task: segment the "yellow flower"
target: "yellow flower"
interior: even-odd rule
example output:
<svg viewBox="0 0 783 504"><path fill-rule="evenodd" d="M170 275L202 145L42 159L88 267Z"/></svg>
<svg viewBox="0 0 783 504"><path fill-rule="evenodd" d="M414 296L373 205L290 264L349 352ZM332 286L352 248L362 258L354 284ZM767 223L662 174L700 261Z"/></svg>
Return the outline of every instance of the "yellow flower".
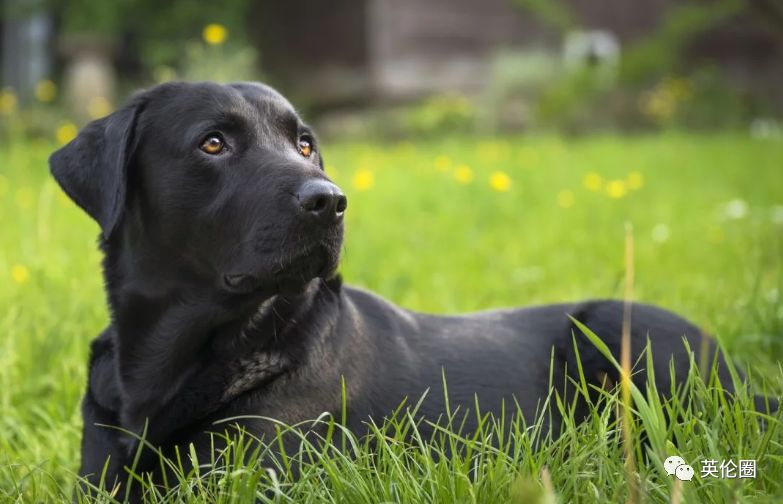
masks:
<svg viewBox="0 0 783 504"><path fill-rule="evenodd" d="M639 107L642 113L652 120L659 123L663 123L670 119L676 112L680 102L690 97L690 88L686 81L669 79L658 84L651 90L641 95L639 99Z"/></svg>
<svg viewBox="0 0 783 504"><path fill-rule="evenodd" d="M447 172L451 167L451 161L448 157L444 155L440 155L435 159L434 164L437 171L443 172Z"/></svg>
<svg viewBox="0 0 783 504"><path fill-rule="evenodd" d="M16 191L15 197L17 205L22 209L26 210L32 208L35 202L35 198L34 194L32 190L28 188L21 188Z"/></svg>
<svg viewBox="0 0 783 504"><path fill-rule="evenodd" d="M616 179L609 182L606 186L606 191L609 197L616 199L622 198L627 194L628 190L625 181Z"/></svg>
<svg viewBox="0 0 783 504"><path fill-rule="evenodd" d="M111 104L104 96L95 96L88 101L87 112L92 119L98 119L108 115L114 110Z"/></svg>
<svg viewBox="0 0 783 504"><path fill-rule="evenodd" d="M594 172L589 172L584 176L583 181L584 186L589 190L596 192L600 191L603 187L604 183L603 178L598 174Z"/></svg>
<svg viewBox="0 0 783 504"><path fill-rule="evenodd" d="M489 179L489 183L492 189L499 192L505 192L509 190L512 184L512 179L504 172L500 171L496 171L491 174Z"/></svg>
<svg viewBox="0 0 783 504"><path fill-rule="evenodd" d="M27 267L21 264L15 264L11 269L11 276L12 280L18 284L23 284L27 282L29 278L29 271Z"/></svg>
<svg viewBox="0 0 783 504"><path fill-rule="evenodd" d="M78 129L74 123L68 122L64 122L57 128L56 133L56 138L58 142L62 145L66 144L75 138L78 133Z"/></svg>
<svg viewBox="0 0 783 504"><path fill-rule="evenodd" d="M365 168L359 168L354 174L353 181L353 185L357 190L361 191L365 191L370 189L374 184L374 176L373 172L369 169Z"/></svg>
<svg viewBox="0 0 783 504"><path fill-rule="evenodd" d="M220 45L224 43L228 36L228 31L224 25L213 23L204 27L202 34L203 39L207 44L214 45Z"/></svg>
<svg viewBox="0 0 783 504"><path fill-rule="evenodd" d="M640 172L636 171L632 171L627 175L626 181L628 188L633 190L640 189L644 184L644 176Z"/></svg>
<svg viewBox="0 0 783 504"><path fill-rule="evenodd" d="M454 177L458 183L463 184L469 184L473 179L473 173L470 167L466 165L460 165L456 167Z"/></svg>
<svg viewBox="0 0 783 504"><path fill-rule="evenodd" d="M13 89L9 87L4 88L0 89L0 115L9 115L16 109L17 103L17 97Z"/></svg>
<svg viewBox="0 0 783 504"><path fill-rule="evenodd" d="M557 203L560 207L565 209L569 208L573 206L575 202L575 197L573 192L569 190L561 190L557 196Z"/></svg>
<svg viewBox="0 0 783 504"><path fill-rule="evenodd" d="M41 81L36 84L34 92L36 99L41 102L46 103L54 101L57 95L57 85L52 81L47 79Z"/></svg>

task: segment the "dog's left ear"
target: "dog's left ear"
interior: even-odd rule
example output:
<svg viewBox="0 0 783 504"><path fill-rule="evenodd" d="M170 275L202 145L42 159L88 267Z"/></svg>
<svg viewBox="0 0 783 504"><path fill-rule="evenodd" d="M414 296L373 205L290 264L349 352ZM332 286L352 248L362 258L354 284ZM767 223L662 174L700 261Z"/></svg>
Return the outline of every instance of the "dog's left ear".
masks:
<svg viewBox="0 0 783 504"><path fill-rule="evenodd" d="M67 195L100 225L104 239L108 239L121 220L125 205L127 190L127 168L136 146L135 131L136 122L143 106L141 100L137 99L128 105L104 118L92 122L83 128L76 138L52 154L49 159L51 173Z"/></svg>

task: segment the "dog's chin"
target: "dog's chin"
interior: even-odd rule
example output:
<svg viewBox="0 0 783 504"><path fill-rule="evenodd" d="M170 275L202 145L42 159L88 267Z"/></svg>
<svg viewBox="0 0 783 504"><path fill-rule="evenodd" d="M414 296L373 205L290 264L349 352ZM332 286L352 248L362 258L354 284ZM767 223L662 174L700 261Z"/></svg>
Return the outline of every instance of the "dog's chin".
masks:
<svg viewBox="0 0 783 504"><path fill-rule="evenodd" d="M294 296L303 293L314 279L319 278L327 279L333 276L337 268L339 260L339 255L323 249L313 251L306 255L296 258L274 275L275 281L276 293L285 296Z"/></svg>
<svg viewBox="0 0 783 504"><path fill-rule="evenodd" d="M248 296L268 297L274 295L293 296L302 294L313 280L317 278L330 279L336 271L339 261L339 252L333 251L326 247L317 247L312 250L300 255L295 255L271 272L259 273L238 273L224 275L223 283L225 290L232 294Z"/></svg>

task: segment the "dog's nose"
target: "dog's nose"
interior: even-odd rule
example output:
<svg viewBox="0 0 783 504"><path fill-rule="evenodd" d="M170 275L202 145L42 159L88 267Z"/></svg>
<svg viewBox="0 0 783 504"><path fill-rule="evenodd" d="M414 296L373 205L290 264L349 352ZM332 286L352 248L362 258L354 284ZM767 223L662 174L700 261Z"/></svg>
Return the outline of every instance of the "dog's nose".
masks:
<svg viewBox="0 0 783 504"><path fill-rule="evenodd" d="M296 195L301 209L309 215L317 218L321 220L328 220L341 218L347 206L347 199L341 190L334 184L325 180L317 179L307 181L301 186Z"/></svg>

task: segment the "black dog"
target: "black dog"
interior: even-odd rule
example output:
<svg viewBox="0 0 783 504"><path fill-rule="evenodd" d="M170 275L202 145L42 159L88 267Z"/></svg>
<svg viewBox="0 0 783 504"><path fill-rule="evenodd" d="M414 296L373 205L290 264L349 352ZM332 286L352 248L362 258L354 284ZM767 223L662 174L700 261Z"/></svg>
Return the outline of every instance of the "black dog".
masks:
<svg viewBox="0 0 783 504"><path fill-rule="evenodd" d="M339 417L342 403L341 379L346 380L347 426L360 433L367 418L382 419L407 398L414 401L430 389L418 413L433 419L445 412L442 372L446 375L451 407L472 407L477 394L483 411L492 412L517 402L525 416L532 416L553 387L561 391L576 368L574 337L586 377L597 382L603 374L618 379L614 367L576 330L569 315L591 327L618 356L623 312L621 302L600 301L444 317L413 313L367 292L343 286L334 274L340 257L346 197L324 174L318 142L287 101L273 89L257 84L169 83L138 94L124 108L85 127L77 138L50 157L51 171L66 193L100 225L104 275L112 324L93 342L88 387L83 402L82 474L95 483L108 458L108 481L120 476L135 452L135 438L96 424L116 426L138 434L145 430L148 441L166 451L194 442L200 456L212 450L207 433L226 429L214 421L240 415L258 415L294 423L330 412ZM672 359L678 377L687 373L689 358L682 338L694 349L702 347L700 330L675 314L638 303L632 309L632 358L639 357L650 336L659 391L671 391L669 364ZM242 427L259 436L274 433L271 424L258 420L241 420ZM634 379L641 386L647 374L640 368Z"/></svg>

